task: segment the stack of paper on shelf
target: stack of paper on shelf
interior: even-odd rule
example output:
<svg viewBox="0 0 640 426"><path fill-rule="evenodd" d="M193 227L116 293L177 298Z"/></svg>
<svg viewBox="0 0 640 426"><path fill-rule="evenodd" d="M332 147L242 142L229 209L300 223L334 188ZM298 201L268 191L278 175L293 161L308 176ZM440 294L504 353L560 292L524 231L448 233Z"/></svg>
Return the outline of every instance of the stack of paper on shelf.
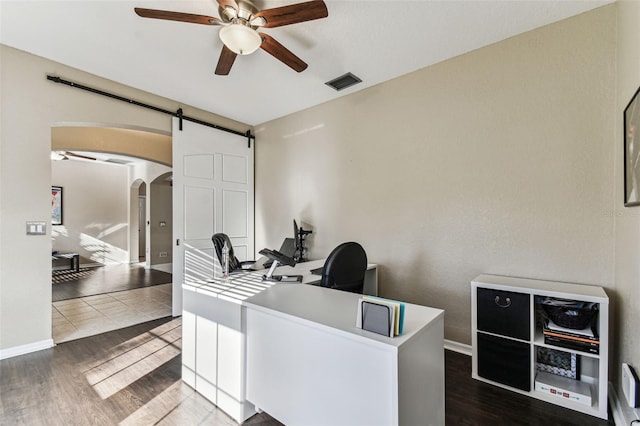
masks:
<svg viewBox="0 0 640 426"><path fill-rule="evenodd" d="M405 307L404 303L393 300L372 296L364 296L358 300L358 309L356 321L356 327L391 337L401 335L404 330L404 317Z"/></svg>

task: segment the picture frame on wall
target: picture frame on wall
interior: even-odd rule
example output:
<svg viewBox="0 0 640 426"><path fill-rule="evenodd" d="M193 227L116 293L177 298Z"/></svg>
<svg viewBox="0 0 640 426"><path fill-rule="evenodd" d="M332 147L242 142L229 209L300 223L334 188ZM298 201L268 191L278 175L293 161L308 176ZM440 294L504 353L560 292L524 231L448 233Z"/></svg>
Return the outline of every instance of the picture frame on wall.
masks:
<svg viewBox="0 0 640 426"><path fill-rule="evenodd" d="M640 89L639 87L624 110L624 189L625 193L624 200L625 207L640 205Z"/></svg>
<svg viewBox="0 0 640 426"><path fill-rule="evenodd" d="M52 225L63 225L63 188L59 186L51 186L52 202Z"/></svg>

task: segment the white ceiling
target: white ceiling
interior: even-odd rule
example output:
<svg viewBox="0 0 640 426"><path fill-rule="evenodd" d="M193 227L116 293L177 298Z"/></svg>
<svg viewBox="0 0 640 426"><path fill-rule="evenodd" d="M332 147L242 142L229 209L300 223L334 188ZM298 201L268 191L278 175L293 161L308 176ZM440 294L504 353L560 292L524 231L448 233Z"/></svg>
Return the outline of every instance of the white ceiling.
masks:
<svg viewBox="0 0 640 426"><path fill-rule="evenodd" d="M229 76L216 76L214 71L222 44L218 37L219 27L141 18L134 13L133 8L140 7L218 16L216 0L178 1L149 0L73 1L0 0L0 41L5 44L85 71L112 80L252 125L256 125L319 104L527 31L609 3L615 0L385 0L326 0L329 16L323 19L276 28L260 30L269 34L309 64L308 69L298 74L262 50L237 58ZM359 85L337 92L323 83L350 71L363 80ZM255 0L255 4L262 9L297 3L296 0Z"/></svg>

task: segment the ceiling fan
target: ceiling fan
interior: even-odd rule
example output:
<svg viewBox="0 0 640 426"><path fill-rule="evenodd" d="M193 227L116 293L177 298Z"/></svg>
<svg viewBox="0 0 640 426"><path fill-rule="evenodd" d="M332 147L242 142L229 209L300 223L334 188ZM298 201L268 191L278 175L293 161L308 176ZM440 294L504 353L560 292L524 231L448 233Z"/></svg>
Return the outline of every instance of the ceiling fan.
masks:
<svg viewBox="0 0 640 426"><path fill-rule="evenodd" d="M297 72L301 72L307 68L307 64L272 37L262 32L257 29L278 27L328 17L327 8L323 0L316 0L269 9L259 10L254 4L247 0L217 0L220 18L194 14L142 8L135 8L135 13L142 17L208 25L217 25L222 26L219 33L223 46L215 71L216 75L228 75L237 55L248 55L261 48Z"/></svg>

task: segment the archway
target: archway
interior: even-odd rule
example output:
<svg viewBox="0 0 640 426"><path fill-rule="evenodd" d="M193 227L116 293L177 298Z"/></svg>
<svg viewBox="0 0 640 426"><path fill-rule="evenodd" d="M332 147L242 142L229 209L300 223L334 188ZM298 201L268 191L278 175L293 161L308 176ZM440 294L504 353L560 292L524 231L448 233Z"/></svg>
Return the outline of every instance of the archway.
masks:
<svg viewBox="0 0 640 426"><path fill-rule="evenodd" d="M96 123L60 123L53 126L51 130L51 145L52 151L85 151L118 154L144 160L171 167L172 163L172 138L170 133L151 129L133 126Z"/></svg>
<svg viewBox="0 0 640 426"><path fill-rule="evenodd" d="M151 246L149 229L150 223L148 217L151 213L146 182L151 182L160 175L170 173L172 158L172 138L169 132L129 125L98 123L72 123L67 122L54 125L51 130L51 149L56 152L71 153L77 151L85 153L113 154L139 160L133 167L130 179L129 213L128 222L129 231L127 248L129 253L129 263L145 261L148 268L147 249ZM145 162L140 166L140 159Z"/></svg>
<svg viewBox="0 0 640 426"><path fill-rule="evenodd" d="M149 256L154 233L149 232L152 223L150 219L154 205L151 194L151 182L166 179L167 175L171 175L171 135L151 129L134 128L130 126L109 125L90 123L61 123L51 128L51 151L74 152L97 158L93 161L72 156L68 159L80 161L62 161L66 164L84 162L85 167L99 167L100 162L104 168L111 162L110 168L126 168L128 173L123 181L114 182L112 186L118 187L125 207L116 226L110 225L114 232L125 233L124 243L119 244L124 255L119 265L141 269L139 263L144 260L146 270L151 268ZM168 288L169 299L161 301L154 313L162 316L171 315L171 275L167 281L158 281L158 271L146 271L144 277L138 285ZM79 225L95 245L104 243L102 236L108 234L103 230L93 231L108 224L98 221ZM99 196L104 187L110 186L108 181L101 186L94 185L92 190L86 190L81 194L75 190L76 196L86 199ZM133 312L139 312L143 304L132 304L126 318L134 317ZM54 340L58 342L68 338L56 332L55 320L52 324ZM109 321L102 321L95 330L105 331ZM79 325L72 333L74 338L83 337ZM78 180L88 180L88 174L77 175ZM108 292L100 295L101 299L112 293ZM102 210L110 210L112 205L107 205ZM147 282L147 277L152 277L153 283ZM134 160L120 162L121 158ZM107 268L97 268L102 270L111 269L112 264ZM134 293L140 287L131 287ZM106 282L119 281L106 278ZM118 324L114 322L114 328L120 328ZM89 297L97 298L97 294ZM100 262L93 266L100 266Z"/></svg>
<svg viewBox="0 0 640 426"><path fill-rule="evenodd" d="M147 263L148 267L170 273L172 272L173 226L173 215L172 172L167 172L154 179L149 186L149 221L148 232L149 230Z"/></svg>

